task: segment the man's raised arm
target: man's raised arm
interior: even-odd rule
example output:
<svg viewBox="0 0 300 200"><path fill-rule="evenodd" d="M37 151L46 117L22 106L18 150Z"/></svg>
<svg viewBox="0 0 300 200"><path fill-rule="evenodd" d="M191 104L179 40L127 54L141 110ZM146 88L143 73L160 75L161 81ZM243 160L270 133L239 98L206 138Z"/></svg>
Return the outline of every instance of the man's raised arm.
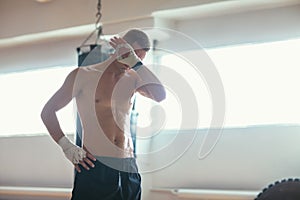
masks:
<svg viewBox="0 0 300 200"><path fill-rule="evenodd" d="M115 37L110 40L110 45L116 50L115 54L117 58L118 62L124 64L130 68L136 71L139 77L138 78L136 85L137 91L143 95L156 101L159 102L165 99L166 95L165 89L164 88L162 84L156 76L146 67L142 64L141 59L138 55L136 55L135 51L123 38Z"/></svg>
<svg viewBox="0 0 300 200"><path fill-rule="evenodd" d="M136 71L139 77L137 83L136 88L137 86L137 91L144 96L145 96L154 100L155 101L159 102L165 99L166 97L166 92L164 87L160 81L146 66L142 65L140 65Z"/></svg>

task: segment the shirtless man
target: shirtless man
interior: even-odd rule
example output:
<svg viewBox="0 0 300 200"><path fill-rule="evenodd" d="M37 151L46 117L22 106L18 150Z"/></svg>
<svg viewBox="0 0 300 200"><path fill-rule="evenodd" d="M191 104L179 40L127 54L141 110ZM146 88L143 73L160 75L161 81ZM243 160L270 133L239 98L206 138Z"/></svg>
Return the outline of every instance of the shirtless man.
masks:
<svg viewBox="0 0 300 200"><path fill-rule="evenodd" d="M44 123L53 139L60 145L66 156L74 165L76 170L74 185L72 193L72 200L114 199L121 200L136 200L141 198L141 178L138 171L133 152L133 145L129 127L130 124L129 117L131 105L131 98L135 92L139 93L158 102L162 101L165 97L165 92L164 88L160 82L151 71L146 68L141 62L145 56L150 47L148 36L143 31L136 29L132 29L125 34L122 38L117 37L111 38L110 45L117 50L109 59L104 62L73 70L67 77L61 88L52 96L43 109L41 116ZM82 148L75 145L67 138L60 127L56 112L68 104L73 99L75 100L77 108L81 121L83 133L82 144Z"/></svg>

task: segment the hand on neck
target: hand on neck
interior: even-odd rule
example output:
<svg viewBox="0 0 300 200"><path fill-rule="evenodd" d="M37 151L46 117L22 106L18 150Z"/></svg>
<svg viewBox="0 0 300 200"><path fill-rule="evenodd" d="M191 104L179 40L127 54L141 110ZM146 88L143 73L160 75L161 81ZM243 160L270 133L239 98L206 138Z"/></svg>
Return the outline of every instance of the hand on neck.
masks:
<svg viewBox="0 0 300 200"><path fill-rule="evenodd" d="M116 60L114 60L109 66L108 68L110 72L117 73L122 73L126 71L126 70L130 68L126 65L121 63Z"/></svg>

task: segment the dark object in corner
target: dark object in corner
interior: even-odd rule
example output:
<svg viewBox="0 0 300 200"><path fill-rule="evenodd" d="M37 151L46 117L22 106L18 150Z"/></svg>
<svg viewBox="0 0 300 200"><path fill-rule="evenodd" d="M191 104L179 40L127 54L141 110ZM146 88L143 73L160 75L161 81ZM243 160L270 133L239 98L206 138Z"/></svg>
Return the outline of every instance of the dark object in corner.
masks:
<svg viewBox="0 0 300 200"><path fill-rule="evenodd" d="M267 188L263 189L261 193L254 199L257 200L300 200L300 179L283 179L285 180L277 181L273 184L270 184Z"/></svg>

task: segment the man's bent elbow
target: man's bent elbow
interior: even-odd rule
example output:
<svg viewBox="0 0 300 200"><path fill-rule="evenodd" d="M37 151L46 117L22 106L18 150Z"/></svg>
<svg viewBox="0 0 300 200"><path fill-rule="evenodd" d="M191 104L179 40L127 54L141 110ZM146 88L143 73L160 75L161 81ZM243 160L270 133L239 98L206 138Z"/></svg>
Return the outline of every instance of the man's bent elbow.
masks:
<svg viewBox="0 0 300 200"><path fill-rule="evenodd" d="M164 100L165 100L166 96L166 93L164 89L161 89L163 90L159 93L160 94L156 96L155 101L160 102Z"/></svg>
<svg viewBox="0 0 300 200"><path fill-rule="evenodd" d="M48 108L47 110L47 107L44 107L41 112L40 116L43 122L46 123L46 122L49 118L50 114L51 116L51 113Z"/></svg>
<svg viewBox="0 0 300 200"><path fill-rule="evenodd" d="M43 110L41 112L40 116L43 122L45 122L47 118L48 115L46 110L44 107Z"/></svg>
<svg viewBox="0 0 300 200"><path fill-rule="evenodd" d="M165 89L162 85L152 84L153 85L148 85L144 86L139 90L138 91L144 96L150 98L155 101L158 102L159 102L163 101L166 97L166 93Z"/></svg>

